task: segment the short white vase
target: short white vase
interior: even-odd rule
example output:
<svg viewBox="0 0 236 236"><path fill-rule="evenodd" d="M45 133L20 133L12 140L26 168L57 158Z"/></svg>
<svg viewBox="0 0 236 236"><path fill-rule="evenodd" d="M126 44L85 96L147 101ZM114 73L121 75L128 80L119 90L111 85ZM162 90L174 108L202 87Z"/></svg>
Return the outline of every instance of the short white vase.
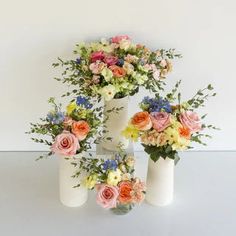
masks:
<svg viewBox="0 0 236 236"><path fill-rule="evenodd" d="M173 198L174 188L174 160L169 158L163 159L161 156L156 163L150 157L149 160L148 165L147 180L146 182L147 186L146 201L151 204L157 206L164 206L168 205L172 202Z"/></svg>
<svg viewBox="0 0 236 236"><path fill-rule="evenodd" d="M81 206L87 201L88 195L88 190L82 185L79 186L74 188L74 186L77 186L79 182L81 182L83 175L80 176L75 178L71 177L78 171L78 168L74 167L71 163L76 161L76 159L72 159L72 158L67 159L63 156L59 156L59 184L60 200L63 205L70 207L77 207Z"/></svg>
<svg viewBox="0 0 236 236"><path fill-rule="evenodd" d="M108 115L109 119L106 122L106 126L107 132L104 137L109 137L113 139L111 141L107 140L103 140L102 147L108 150L113 151L117 150L117 146L121 144L124 149L127 149L129 145L129 141L124 137L120 133L124 130L128 123L129 118L128 117L128 101L129 99L127 95L126 97L118 99L113 99L110 101L105 101L104 104L104 116L107 117ZM123 107L118 113L114 112L110 113L108 111L114 108L121 108L119 107Z"/></svg>

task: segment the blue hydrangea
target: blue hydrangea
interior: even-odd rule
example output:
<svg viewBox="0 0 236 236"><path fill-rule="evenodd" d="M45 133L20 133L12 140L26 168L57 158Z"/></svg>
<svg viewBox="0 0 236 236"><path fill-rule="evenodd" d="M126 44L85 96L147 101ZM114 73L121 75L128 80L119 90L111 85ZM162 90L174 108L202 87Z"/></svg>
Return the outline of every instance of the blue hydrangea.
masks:
<svg viewBox="0 0 236 236"><path fill-rule="evenodd" d="M144 99L142 101L141 106L147 107L148 111L151 112L157 112L164 111L170 113L172 112L171 106L168 100L161 98L162 97L156 98L151 98L147 96L148 97L144 97Z"/></svg>
<svg viewBox="0 0 236 236"><path fill-rule="evenodd" d="M92 107L92 105L87 98L82 96L78 96L76 99L76 104L79 106L83 106L87 109L91 109Z"/></svg>
<svg viewBox="0 0 236 236"><path fill-rule="evenodd" d="M51 123L55 124L59 124L63 122L65 118L65 116L63 112L59 111L55 112L56 111L52 111L47 114L47 118Z"/></svg>
<svg viewBox="0 0 236 236"><path fill-rule="evenodd" d="M114 160L107 160L101 165L103 166L103 170L107 171L108 170L114 170L114 172L117 168L117 166L118 166L116 161Z"/></svg>
<svg viewBox="0 0 236 236"><path fill-rule="evenodd" d="M118 59L117 63L115 63L119 66L123 66L124 64L124 60L122 59Z"/></svg>

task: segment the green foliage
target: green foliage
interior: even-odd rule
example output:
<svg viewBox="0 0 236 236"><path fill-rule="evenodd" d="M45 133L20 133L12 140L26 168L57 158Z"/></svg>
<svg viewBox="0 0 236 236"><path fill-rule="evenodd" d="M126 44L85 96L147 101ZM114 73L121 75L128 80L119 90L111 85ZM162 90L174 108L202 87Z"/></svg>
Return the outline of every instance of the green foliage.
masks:
<svg viewBox="0 0 236 236"><path fill-rule="evenodd" d="M144 146L144 150L148 155L149 153L150 158L155 162L157 162L161 157L165 159L168 158L175 160L175 163L176 165L179 160L180 158L179 159L178 153L175 149L174 151L170 145L160 146L159 147L155 146L148 145L142 144L143 148Z"/></svg>

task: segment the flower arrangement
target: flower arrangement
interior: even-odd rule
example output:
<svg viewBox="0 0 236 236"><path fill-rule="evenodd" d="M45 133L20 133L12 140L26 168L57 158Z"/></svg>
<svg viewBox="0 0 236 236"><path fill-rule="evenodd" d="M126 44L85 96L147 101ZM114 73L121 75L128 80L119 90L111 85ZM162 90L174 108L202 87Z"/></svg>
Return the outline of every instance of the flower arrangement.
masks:
<svg viewBox="0 0 236 236"><path fill-rule="evenodd" d="M51 151L46 154L47 157L55 153L56 154L68 157L71 157L83 152L91 148L91 140L89 139L94 139L95 143L99 141L101 136L102 131L100 129L103 124L102 117L102 107L93 108L93 106L88 99L82 96L78 96L77 98L71 101L71 102L67 107L65 113L61 109L61 104L57 105L54 98L50 98L49 102L54 108L49 112L45 118L41 118L39 123L31 123L31 127L28 134L34 134L46 136L45 139L37 138L33 138L31 139L37 143L42 143L50 146ZM46 156L40 156L39 159L44 157ZM50 137L50 140L47 138Z"/></svg>
<svg viewBox="0 0 236 236"><path fill-rule="evenodd" d="M133 43L129 37L125 35L123 36L115 36L108 40L104 39L98 42L84 43L77 44L74 52L76 56L74 60L63 60L59 58L59 62L53 64L54 67L62 66L64 70L62 74L62 78L54 78L57 80L77 87L63 96L68 96L72 93L77 95L82 94L89 97L98 97L99 100L103 98L108 101L114 98L122 98L126 96L131 96L138 92L140 86L156 91L162 87L162 81L172 69L172 65L171 60L180 57L180 54L176 54L173 49L167 50L162 49L154 51L152 51L144 45Z"/></svg>
<svg viewBox="0 0 236 236"><path fill-rule="evenodd" d="M116 154L109 159L83 158L79 160L79 163L71 163L76 166L79 165L80 169L87 171L87 174L82 184L83 184L89 189L95 189L97 193L96 202L102 207L106 209L111 209L114 213L119 214L124 214L130 211L136 204L140 204L144 199L145 195L145 184L138 178L134 176L134 165L135 161L133 156L127 155L124 151ZM77 177L81 174L81 170L73 176L73 177Z"/></svg>
<svg viewBox="0 0 236 236"><path fill-rule="evenodd" d="M189 149L191 142L195 142L206 145L201 138L210 138L210 135L203 133L204 130L208 128L217 129L215 126L203 124L202 121L206 115L200 116L196 113L195 109L204 106L204 102L210 97L217 94L209 92L214 89L210 84L205 88L198 91L194 97L185 102L181 102L181 94L177 93L180 82L179 80L171 92L164 97L157 95L153 98L145 97L140 104L142 111L137 113L131 118L129 123L125 130L122 132L125 137L134 141L138 141L140 139L145 151L149 154L151 159L155 162L161 157L165 158L167 157L173 159L177 162L179 160L178 151ZM176 100L179 102L176 104Z"/></svg>

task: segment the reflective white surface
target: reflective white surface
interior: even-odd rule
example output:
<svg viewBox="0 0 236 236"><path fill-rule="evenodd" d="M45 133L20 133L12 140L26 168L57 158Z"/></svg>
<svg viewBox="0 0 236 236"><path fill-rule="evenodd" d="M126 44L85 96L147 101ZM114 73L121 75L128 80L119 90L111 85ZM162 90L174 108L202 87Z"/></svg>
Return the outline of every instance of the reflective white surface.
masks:
<svg viewBox="0 0 236 236"><path fill-rule="evenodd" d="M0 236L29 236L48 236L73 236L108 235L119 236L124 235L147 236L151 235L168 236L227 236L236 235L236 153L232 152L189 152L181 154L182 158L175 170L175 193L173 203L166 207L154 207L145 203L124 216L116 216L96 205L94 194L90 192L88 202L80 208L69 208L62 205L59 199L57 158L34 162L39 153L21 153L0 153ZM137 155L137 173L142 177L146 176L147 159L140 151Z"/></svg>

